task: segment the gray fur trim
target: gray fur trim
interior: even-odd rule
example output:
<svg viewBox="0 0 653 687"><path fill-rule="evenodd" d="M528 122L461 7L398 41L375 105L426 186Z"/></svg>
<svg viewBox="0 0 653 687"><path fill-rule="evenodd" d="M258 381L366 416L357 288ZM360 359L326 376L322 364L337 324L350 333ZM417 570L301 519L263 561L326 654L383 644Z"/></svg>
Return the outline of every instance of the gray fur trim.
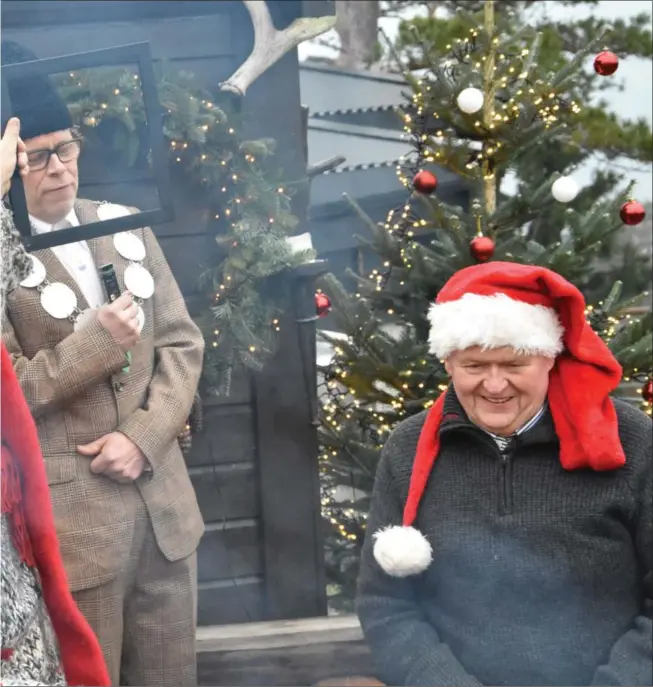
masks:
<svg viewBox="0 0 653 687"><path fill-rule="evenodd" d="M14 224L11 211L0 201L1 224L0 243L1 254L0 275L0 312L4 311L6 295L18 286L20 282L28 276L31 268L31 262L22 242L21 238Z"/></svg>

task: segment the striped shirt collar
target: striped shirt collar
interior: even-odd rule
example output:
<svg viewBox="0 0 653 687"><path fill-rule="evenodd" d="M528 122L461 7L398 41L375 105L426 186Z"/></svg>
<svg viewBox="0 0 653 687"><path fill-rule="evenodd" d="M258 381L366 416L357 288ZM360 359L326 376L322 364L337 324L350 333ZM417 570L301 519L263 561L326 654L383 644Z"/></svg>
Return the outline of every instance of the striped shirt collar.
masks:
<svg viewBox="0 0 653 687"><path fill-rule="evenodd" d="M502 452L507 446L509 444L510 440L526 432L535 426L545 414L549 404L546 402L535 415L527 422L523 425L510 436L500 436L486 430L482 430L491 437Z"/></svg>

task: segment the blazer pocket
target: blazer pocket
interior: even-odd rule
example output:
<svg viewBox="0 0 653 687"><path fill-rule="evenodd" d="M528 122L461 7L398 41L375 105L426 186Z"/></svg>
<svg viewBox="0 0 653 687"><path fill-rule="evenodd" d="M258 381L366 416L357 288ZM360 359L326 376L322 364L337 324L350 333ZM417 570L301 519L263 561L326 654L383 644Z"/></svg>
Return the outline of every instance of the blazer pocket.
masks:
<svg viewBox="0 0 653 687"><path fill-rule="evenodd" d="M134 532L134 519L127 510L122 493L125 487L102 475L93 475L88 466L88 459L70 454L50 455L46 463L50 496L59 545L71 592L97 587L115 579L126 564Z"/></svg>
<svg viewBox="0 0 653 687"><path fill-rule="evenodd" d="M78 478L78 463L77 458L69 455L63 456L54 456L44 461L45 463L48 486L52 486L71 482Z"/></svg>

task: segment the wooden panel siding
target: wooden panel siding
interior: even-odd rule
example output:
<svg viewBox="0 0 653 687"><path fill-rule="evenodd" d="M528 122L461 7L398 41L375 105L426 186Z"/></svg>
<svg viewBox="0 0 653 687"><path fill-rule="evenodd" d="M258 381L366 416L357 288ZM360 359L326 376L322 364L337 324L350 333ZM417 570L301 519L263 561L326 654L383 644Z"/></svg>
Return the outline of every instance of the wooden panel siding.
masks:
<svg viewBox="0 0 653 687"><path fill-rule="evenodd" d="M198 586L198 626L214 626L233 623L249 623L264 620L267 616L264 598L265 591L262 576L247 578L238 578L208 582L200 582ZM208 684L217 684L210 681Z"/></svg>
<svg viewBox="0 0 653 687"><path fill-rule="evenodd" d="M247 519L257 517L260 512L260 505L257 490L257 477L255 463L237 463L209 466L198 468L190 468L191 477L205 521L222 521L228 518ZM216 498L215 490L219 490L220 497Z"/></svg>
<svg viewBox="0 0 653 687"><path fill-rule="evenodd" d="M229 579L252 576L262 573L262 563L259 544L260 530L260 525L257 519L229 520L207 524L207 529L203 539L203 544L198 556L198 581L205 581Z"/></svg>
<svg viewBox="0 0 653 687"><path fill-rule="evenodd" d="M206 431L197 437L187 462L192 467L196 467L216 465L220 466L241 463L249 464L256 459L256 443L252 441L255 422L250 404L243 405L231 404L224 401L221 406L209 406L204 408L204 424Z"/></svg>
<svg viewBox="0 0 653 687"><path fill-rule="evenodd" d="M209 16L132 21L109 21L98 24L65 24L57 27L54 41L51 26L18 28L11 30L11 39L30 47L42 58L58 56L62 54L80 53L148 40L153 59L163 59L170 60L229 56L233 55L231 24L228 13ZM61 53L61 46L66 46L66 53Z"/></svg>
<svg viewBox="0 0 653 687"><path fill-rule="evenodd" d="M244 628L238 625L200 628L197 635L198 685L240 685L244 686L267 685L291 686L314 685L321 680L334 680L332 684L344 685L348 676L364 676L374 678L374 667L370 653L364 641L359 623L354 614L302 620L253 623Z"/></svg>
<svg viewBox="0 0 653 687"><path fill-rule="evenodd" d="M189 16L206 16L214 14L233 16L242 11L237 0L223 0L219 2L208 2L204 0L197 0L178 2L154 2L148 0L49 0L3 0L2 7L3 29L33 27L53 26L96 23L101 21L105 23L124 20L135 22L157 18L162 19Z"/></svg>

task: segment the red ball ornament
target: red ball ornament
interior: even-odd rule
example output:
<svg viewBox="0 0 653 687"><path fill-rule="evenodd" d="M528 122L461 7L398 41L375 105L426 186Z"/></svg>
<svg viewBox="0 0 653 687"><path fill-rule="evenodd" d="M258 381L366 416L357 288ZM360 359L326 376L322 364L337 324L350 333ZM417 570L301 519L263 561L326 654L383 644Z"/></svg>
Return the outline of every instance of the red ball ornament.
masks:
<svg viewBox="0 0 653 687"><path fill-rule="evenodd" d="M319 317L323 317L327 315L331 309L332 305L330 300L325 294L321 293L315 294L315 299L316 313Z"/></svg>
<svg viewBox="0 0 653 687"><path fill-rule="evenodd" d="M416 191L425 194L431 194L437 188L437 179L435 175L429 171L425 170L420 170L415 176L413 180L413 186Z"/></svg>
<svg viewBox="0 0 653 687"><path fill-rule="evenodd" d="M486 262L492 258L494 254L496 245L494 241L490 238L485 236L479 235L474 238L470 243L470 251L473 258L479 262Z"/></svg>
<svg viewBox="0 0 653 687"><path fill-rule="evenodd" d="M594 61L594 68L596 73L602 76L609 76L613 74L617 71L619 63L619 59L617 55L610 51L603 51L597 55Z"/></svg>
<svg viewBox="0 0 653 687"><path fill-rule="evenodd" d="M653 403L653 379L649 379L643 386L641 392L643 400L647 403Z"/></svg>
<svg viewBox="0 0 653 687"><path fill-rule="evenodd" d="M620 216L625 225L633 226L641 223L644 219L646 214L644 206L637 201L629 200L620 208Z"/></svg>

